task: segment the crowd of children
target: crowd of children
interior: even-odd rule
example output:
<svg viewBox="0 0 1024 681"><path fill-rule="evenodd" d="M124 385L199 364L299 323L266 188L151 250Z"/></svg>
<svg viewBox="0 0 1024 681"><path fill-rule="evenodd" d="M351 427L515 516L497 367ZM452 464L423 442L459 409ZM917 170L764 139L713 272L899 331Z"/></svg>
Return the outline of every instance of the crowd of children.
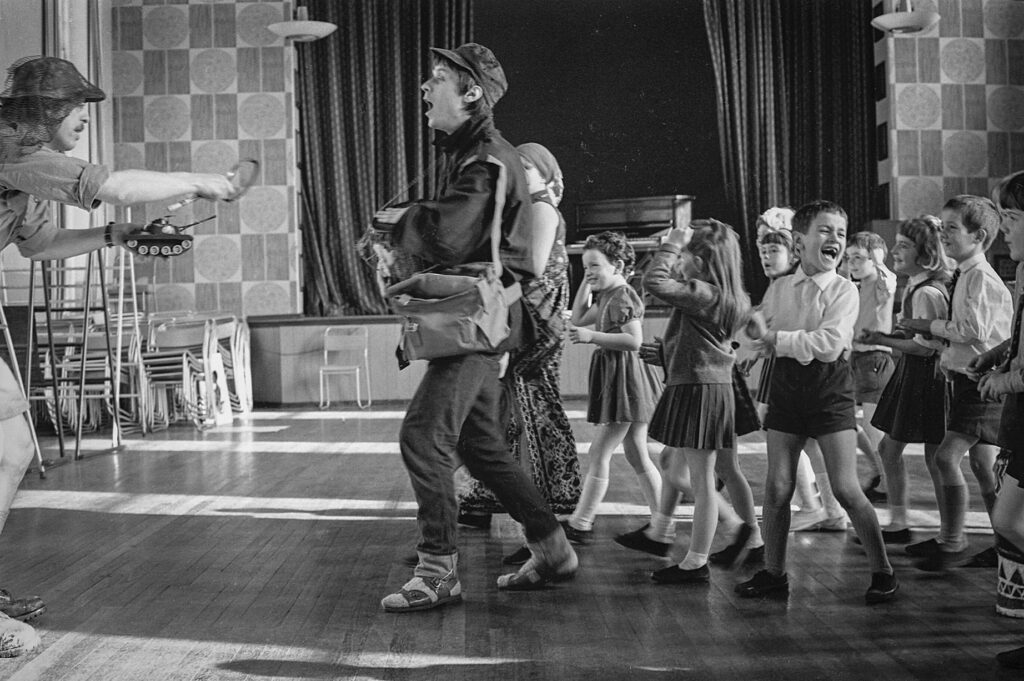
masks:
<svg viewBox="0 0 1024 681"><path fill-rule="evenodd" d="M990 198L962 195L947 200L938 217L924 215L901 222L892 247L893 272L886 267L887 243L873 231L850 234L844 209L829 201L813 201L794 211L775 207L762 216L758 237L762 266L771 282L760 305L753 307L743 284L739 239L731 227L711 219L671 229L643 275L644 289L671 309L664 337L644 343L640 324L644 304L624 279L635 258L622 235L608 233L590 238L584 246L585 277L574 304L570 341L599 345L591 368L589 421L600 425L580 506L565 524L568 538L578 543L591 542L596 509L608 486L608 461L612 448L622 440L652 514L648 525L614 538L625 547L669 558L670 563L650 575L656 583L693 584L710 580L709 563L730 566L763 562L763 568L734 589L743 598L787 592L786 549L790 530L845 530L848 517L870 564L867 604L893 601L900 585L887 556L886 545L902 544L919 569L938 572L952 565L995 567L997 558L1024 564L1024 455L1024 398L1024 348L1019 344L1021 308L1011 305L1011 293L985 257L1000 230L1015 261L1024 261L1024 172L1003 179ZM904 450L911 443L923 445L941 522L937 536L912 544ZM761 426L768 432L763 528L758 526L752 492L736 459L736 437ZM967 452L996 536L994 546L969 557L965 523L969 491L959 465ZM742 346L764 360L756 397L768 406L758 415L743 377L753 360L736 365L736 348ZM674 543L676 506L683 488L693 489L693 526L687 542ZM732 518L726 550L710 553L721 514ZM664 445L657 479L642 442L649 436ZM862 487L857 474L857 447L868 455L870 481ZM1000 655L1003 665L1024 667L1024 648ZM883 530L872 502L888 501L889 521ZM800 464L805 448L818 465L811 478ZM996 463L1000 446L1009 484L1000 484ZM645 368L644 361L663 367L660 378ZM901 298L897 296L897 275L906 279ZM736 510L725 509L723 486Z"/></svg>

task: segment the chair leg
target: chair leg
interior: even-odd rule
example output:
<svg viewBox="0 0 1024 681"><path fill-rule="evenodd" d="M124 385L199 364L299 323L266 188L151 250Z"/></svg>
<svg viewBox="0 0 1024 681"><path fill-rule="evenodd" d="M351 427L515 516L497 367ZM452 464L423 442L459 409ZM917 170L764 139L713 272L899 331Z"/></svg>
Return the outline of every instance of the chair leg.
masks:
<svg viewBox="0 0 1024 681"><path fill-rule="evenodd" d="M326 378L322 370L319 377L320 399L319 408L322 410L328 409L330 403L329 388L329 384L326 383Z"/></svg>

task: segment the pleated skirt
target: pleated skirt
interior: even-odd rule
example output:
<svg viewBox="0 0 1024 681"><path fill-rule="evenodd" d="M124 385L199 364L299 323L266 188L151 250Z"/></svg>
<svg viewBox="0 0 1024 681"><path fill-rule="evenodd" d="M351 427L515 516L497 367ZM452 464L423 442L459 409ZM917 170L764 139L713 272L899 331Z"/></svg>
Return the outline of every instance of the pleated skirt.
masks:
<svg viewBox="0 0 1024 681"><path fill-rule="evenodd" d="M945 398L946 389L945 380L936 373L935 358L902 354L897 362L895 372L881 394L876 411L870 423L898 442L937 444L942 442L946 429Z"/></svg>
<svg viewBox="0 0 1024 681"><path fill-rule="evenodd" d="M684 384L667 386L655 410L649 429L650 437L668 446L698 449L714 449L731 448L735 446L735 381L731 384Z"/></svg>
<svg viewBox="0 0 1024 681"><path fill-rule="evenodd" d="M589 376L589 397L587 421L594 424L619 423L649 423L663 390L663 383L655 368L642 361L637 352L608 350L599 347L592 355Z"/></svg>

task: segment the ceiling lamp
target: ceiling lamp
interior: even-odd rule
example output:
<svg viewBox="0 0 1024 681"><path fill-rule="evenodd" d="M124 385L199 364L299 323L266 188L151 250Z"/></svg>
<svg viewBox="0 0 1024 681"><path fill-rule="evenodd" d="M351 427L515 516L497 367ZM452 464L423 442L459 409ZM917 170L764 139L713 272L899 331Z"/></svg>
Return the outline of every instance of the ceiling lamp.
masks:
<svg viewBox="0 0 1024 681"><path fill-rule="evenodd" d="M871 21L872 26L881 31L893 34L915 33L929 29L939 23L940 15L935 11L914 11L910 0L895 0L893 9L897 9L902 4L902 10L880 15Z"/></svg>
<svg viewBox="0 0 1024 681"><path fill-rule="evenodd" d="M296 9L296 16L294 20L268 24L267 29L279 36L286 39L291 39L295 42L308 42L322 38L337 30L337 25L327 22L308 20L307 8L303 6Z"/></svg>

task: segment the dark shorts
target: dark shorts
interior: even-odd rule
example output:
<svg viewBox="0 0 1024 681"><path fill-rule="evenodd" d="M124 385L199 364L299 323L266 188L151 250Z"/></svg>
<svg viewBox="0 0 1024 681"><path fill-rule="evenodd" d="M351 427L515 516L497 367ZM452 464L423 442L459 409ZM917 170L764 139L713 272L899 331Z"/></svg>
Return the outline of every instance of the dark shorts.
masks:
<svg viewBox="0 0 1024 681"><path fill-rule="evenodd" d="M877 404L884 389L894 372L895 364L891 353L879 350L861 352L853 351L851 358L851 367L853 372L856 401L860 403L868 403Z"/></svg>
<svg viewBox="0 0 1024 681"><path fill-rule="evenodd" d="M960 373L954 373L949 381L951 385L951 397L947 420L947 431L954 432L977 437L982 444L997 444L999 440L1000 424L1003 408L1002 400L995 402L983 401L977 389L977 383Z"/></svg>
<svg viewBox="0 0 1024 681"><path fill-rule="evenodd" d="M792 434L816 437L856 428L854 388L850 363L844 359L826 363L815 360L806 366L790 358L775 358L764 428Z"/></svg>

